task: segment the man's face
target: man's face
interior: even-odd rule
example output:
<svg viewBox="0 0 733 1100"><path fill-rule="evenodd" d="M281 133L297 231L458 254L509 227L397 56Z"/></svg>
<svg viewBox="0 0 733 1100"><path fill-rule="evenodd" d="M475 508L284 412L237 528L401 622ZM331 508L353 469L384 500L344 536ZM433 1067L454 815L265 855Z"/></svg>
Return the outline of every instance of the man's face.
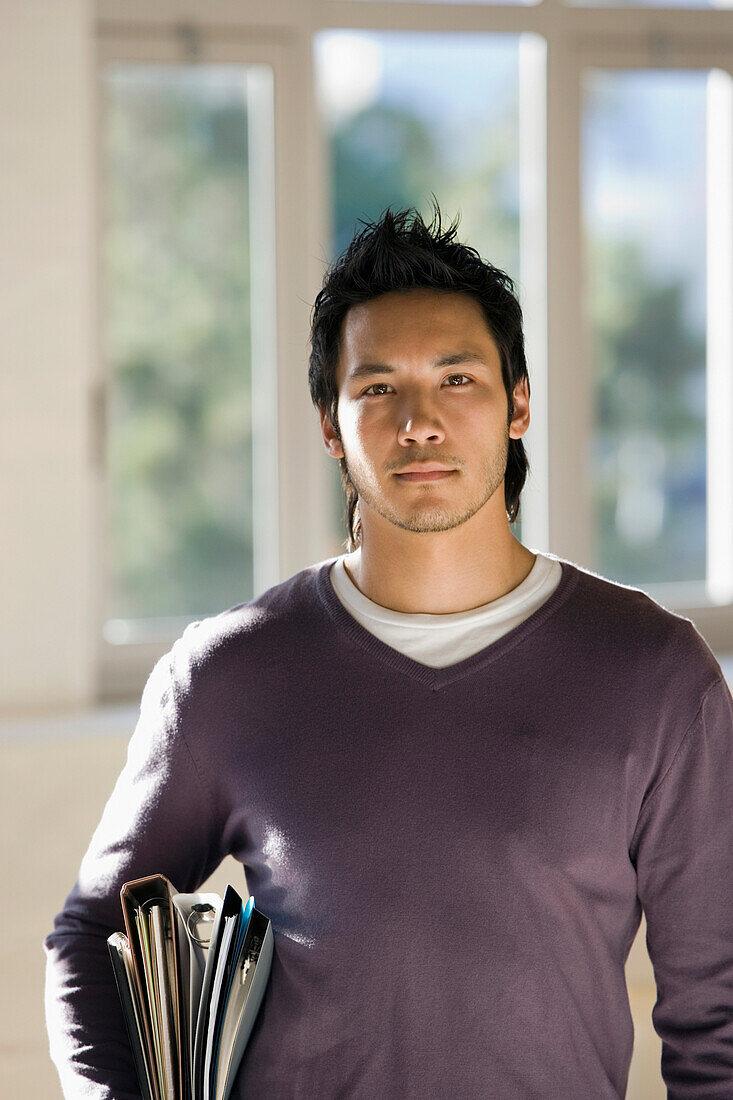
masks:
<svg viewBox="0 0 733 1100"><path fill-rule="evenodd" d="M525 384L515 390L516 423L507 426L507 396L502 378L500 356L477 301L467 293L419 289L389 293L350 308L343 321L340 357L337 372L340 444L324 412L320 413L324 439L330 454L343 458L359 498L362 523L367 507L395 525L414 532L442 532L466 522L497 493L504 517L504 480L510 435L519 438L530 423ZM451 471L431 481L400 476L403 469L427 463L448 467Z"/></svg>

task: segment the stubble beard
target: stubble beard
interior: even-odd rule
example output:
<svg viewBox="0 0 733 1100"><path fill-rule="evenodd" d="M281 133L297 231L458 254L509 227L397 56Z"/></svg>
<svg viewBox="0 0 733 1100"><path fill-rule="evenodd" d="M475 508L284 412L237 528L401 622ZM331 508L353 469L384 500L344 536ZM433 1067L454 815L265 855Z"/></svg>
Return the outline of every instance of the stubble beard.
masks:
<svg viewBox="0 0 733 1100"><path fill-rule="evenodd" d="M433 533L449 530L466 522L482 508L500 486L505 476L508 456L509 430L507 424L500 449L486 456L482 464L479 479L479 489L475 497L469 504L458 507L451 507L450 503L439 506L431 505L427 500L428 488L426 492L426 504L414 503L398 508L380 492L368 476L362 477L362 471L358 464L350 465L344 448L344 462L347 474L359 498L359 503L363 502L374 511L395 526L417 533Z"/></svg>

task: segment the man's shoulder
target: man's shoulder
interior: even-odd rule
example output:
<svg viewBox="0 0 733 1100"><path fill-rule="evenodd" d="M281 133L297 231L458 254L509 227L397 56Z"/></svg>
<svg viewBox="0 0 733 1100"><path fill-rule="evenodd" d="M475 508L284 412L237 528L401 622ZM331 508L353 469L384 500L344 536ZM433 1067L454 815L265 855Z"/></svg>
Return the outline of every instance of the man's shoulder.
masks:
<svg viewBox="0 0 733 1100"><path fill-rule="evenodd" d="M708 644L689 617L664 605L641 586L618 581L573 562L559 558L577 575L574 596L568 608L572 622L579 629L579 639L584 645L591 641L601 650L616 655L626 654L640 664L647 663L661 671L663 667L689 673L711 682L721 675L720 665Z"/></svg>
<svg viewBox="0 0 733 1100"><path fill-rule="evenodd" d="M249 600L235 604L215 614L190 622L170 649L170 657L179 675L184 677L215 668L225 672L234 665L241 672L259 662L267 664L312 637L314 620L319 608L318 577L320 571L332 559L328 558L304 568Z"/></svg>

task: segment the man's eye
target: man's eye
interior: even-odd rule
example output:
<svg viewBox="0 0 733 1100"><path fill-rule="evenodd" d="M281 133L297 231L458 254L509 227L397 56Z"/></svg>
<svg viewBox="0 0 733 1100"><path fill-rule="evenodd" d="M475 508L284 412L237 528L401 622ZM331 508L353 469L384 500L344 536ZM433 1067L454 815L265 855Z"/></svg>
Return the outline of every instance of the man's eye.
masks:
<svg viewBox="0 0 733 1100"><path fill-rule="evenodd" d="M375 396L379 396L382 394L374 393L369 393L379 387L388 387L388 383L375 383L366 390L364 391L364 395ZM450 382L454 379L466 379L469 384L472 380L464 374L454 374L447 377L446 381ZM460 387L452 386L451 388L462 388Z"/></svg>

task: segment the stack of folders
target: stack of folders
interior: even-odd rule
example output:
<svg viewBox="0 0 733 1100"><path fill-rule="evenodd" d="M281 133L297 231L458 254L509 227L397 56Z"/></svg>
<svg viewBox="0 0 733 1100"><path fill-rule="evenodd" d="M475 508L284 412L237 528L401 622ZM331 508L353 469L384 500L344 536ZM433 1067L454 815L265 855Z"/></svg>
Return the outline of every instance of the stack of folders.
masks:
<svg viewBox="0 0 733 1100"><path fill-rule="evenodd" d="M252 895L245 905L236 890L228 884L223 900L217 893L178 894L164 875L153 875L125 883L120 891L126 933L114 932L107 941L124 1013L143 1100L227 1100L265 991L273 957L273 934L270 920L255 907Z"/></svg>

